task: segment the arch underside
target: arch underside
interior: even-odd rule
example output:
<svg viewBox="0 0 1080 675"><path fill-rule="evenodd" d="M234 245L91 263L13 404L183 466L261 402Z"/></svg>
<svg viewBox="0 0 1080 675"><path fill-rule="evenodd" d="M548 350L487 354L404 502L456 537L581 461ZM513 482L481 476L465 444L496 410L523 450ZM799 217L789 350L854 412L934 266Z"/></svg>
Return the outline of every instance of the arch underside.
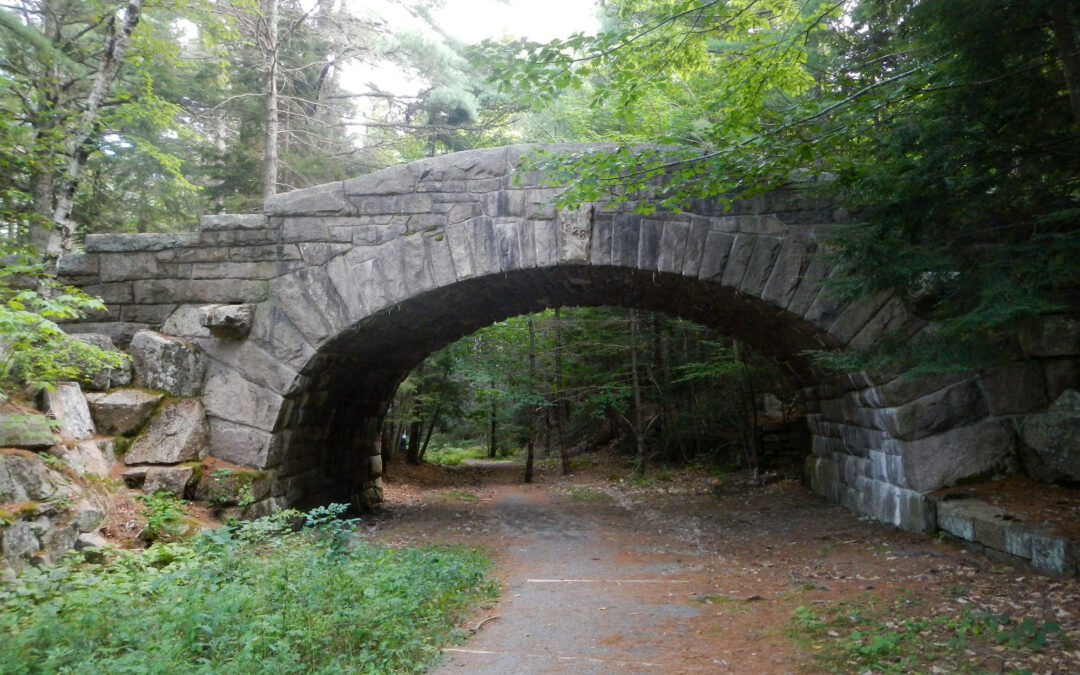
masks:
<svg viewBox="0 0 1080 675"><path fill-rule="evenodd" d="M465 280L415 296L365 318L327 342L307 364L297 389L286 395L275 429L281 461L279 477L287 484L286 502L301 504L347 499L372 502L377 496L357 497L357 488L378 489L369 478L381 474L377 432L390 401L403 378L430 353L481 328L506 318L554 307L591 306L618 306L653 311L690 320L737 338L774 361L804 388L820 380L804 352L838 346L825 331L773 304L714 282L676 274L619 267L569 264L554 267L513 271Z"/></svg>

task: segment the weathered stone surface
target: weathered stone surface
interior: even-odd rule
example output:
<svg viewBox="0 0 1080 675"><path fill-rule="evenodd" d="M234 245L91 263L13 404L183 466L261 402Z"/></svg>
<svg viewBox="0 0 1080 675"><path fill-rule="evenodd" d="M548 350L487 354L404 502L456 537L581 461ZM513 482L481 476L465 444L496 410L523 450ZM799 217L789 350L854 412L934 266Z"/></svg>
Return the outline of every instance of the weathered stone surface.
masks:
<svg viewBox="0 0 1080 675"><path fill-rule="evenodd" d="M95 423L100 432L109 435L129 435L139 430L163 398L162 394L133 389L119 389L108 393L88 396L89 407Z"/></svg>
<svg viewBox="0 0 1080 675"><path fill-rule="evenodd" d="M121 475L121 477L127 487L131 489L139 489L144 484L149 467L143 466L126 469Z"/></svg>
<svg viewBox="0 0 1080 675"><path fill-rule="evenodd" d="M81 387L76 383L56 383L51 390L46 390L43 395L44 406L49 415L58 420L61 436L66 439L79 440L89 438L94 435L95 431L93 420L86 400L82 393Z"/></svg>
<svg viewBox="0 0 1080 675"><path fill-rule="evenodd" d="M996 368L982 374L980 380L990 414L999 415L1033 412L1043 409L1048 403L1043 369L1038 362L1019 362Z"/></svg>
<svg viewBox="0 0 1080 675"><path fill-rule="evenodd" d="M203 401L208 415L245 424L268 431L273 429L282 403L282 396L250 382L234 370L214 364L208 373Z"/></svg>
<svg viewBox="0 0 1080 675"><path fill-rule="evenodd" d="M904 474L907 488L919 491L927 491L949 486L964 478L988 474L1002 470L1014 452L1016 441L1012 428L1006 421L991 419L968 426L952 429L943 433L913 441L890 441L898 447L894 453L903 457Z"/></svg>
<svg viewBox="0 0 1080 675"><path fill-rule="evenodd" d="M201 231L232 230L241 230L260 229L268 226L268 218L263 214L217 214L200 216L199 225Z"/></svg>
<svg viewBox="0 0 1080 675"><path fill-rule="evenodd" d="M1052 316L1026 328L1021 334L1021 347L1026 355L1038 357L1067 356L1080 354L1080 321L1067 316Z"/></svg>
<svg viewBox="0 0 1080 675"><path fill-rule="evenodd" d="M882 411L882 420L886 429L897 439L906 440L913 440L955 427L961 426L985 416L987 411L982 395L976 381L972 379L950 386L927 395L899 407Z"/></svg>
<svg viewBox="0 0 1080 675"><path fill-rule="evenodd" d="M208 305L200 308L200 324L207 329L215 338L241 338L246 336L250 331L255 314L255 306L251 304L242 304L240 305Z"/></svg>
<svg viewBox="0 0 1080 675"><path fill-rule="evenodd" d="M125 386L131 382L132 376L132 367L131 360L125 357L122 365L114 368L108 368L92 375L90 383L83 385L86 389L98 391ZM121 353L109 335L97 333L71 333L69 337L95 346L104 351Z"/></svg>
<svg viewBox="0 0 1080 675"><path fill-rule="evenodd" d="M1047 477L1054 480L1080 481L1080 392L1069 390L1060 395L1056 401L1042 413L1028 416L1022 426L1021 437L1025 445L1032 449L1051 474Z"/></svg>
<svg viewBox="0 0 1080 675"><path fill-rule="evenodd" d="M145 493L152 494L163 492L175 497L183 497L189 483L194 475L194 466L179 466L157 467L147 467L142 489Z"/></svg>
<svg viewBox="0 0 1080 675"><path fill-rule="evenodd" d="M199 238L198 233L175 233L101 234L90 234L85 237L85 251L90 252L148 252L197 245Z"/></svg>
<svg viewBox="0 0 1080 675"><path fill-rule="evenodd" d="M161 332L169 335L187 339L210 336L210 331L201 323L202 317L202 311L199 305L186 304L179 306L171 313L162 326Z"/></svg>
<svg viewBox="0 0 1080 675"><path fill-rule="evenodd" d="M0 453L0 502L42 501L55 495L58 490L56 479L40 458L30 455Z"/></svg>
<svg viewBox="0 0 1080 675"><path fill-rule="evenodd" d="M559 210L556 214L556 227L558 246L558 260L569 263L584 263L588 261L589 246L591 238L594 213L594 205L588 204L573 210Z"/></svg>
<svg viewBox="0 0 1080 675"><path fill-rule="evenodd" d="M237 465L254 468L266 468L272 465L274 460L270 452L273 435L266 431L227 420L212 417L209 421L210 435L210 455Z"/></svg>
<svg viewBox="0 0 1080 675"><path fill-rule="evenodd" d="M203 404L196 399L180 399L166 402L162 405L145 430L137 437L124 459L126 464L175 464L198 459L206 444L208 433Z"/></svg>
<svg viewBox="0 0 1080 675"><path fill-rule="evenodd" d="M41 448L50 447L59 441L59 436L43 415L28 413L17 413L0 411L0 447L33 448Z"/></svg>
<svg viewBox="0 0 1080 675"><path fill-rule="evenodd" d="M147 388L164 391L176 396L193 396L201 391L208 360L199 348L182 340L144 329L133 337L130 347L130 351L134 359L135 377L136 384Z"/></svg>
<svg viewBox="0 0 1080 675"><path fill-rule="evenodd" d="M62 460L78 474L84 476L90 475L105 478L109 476L111 466L115 460L112 441L101 440L103 441L84 441L70 446L62 444L54 446L49 450L49 454Z"/></svg>
<svg viewBox="0 0 1080 675"><path fill-rule="evenodd" d="M279 194L268 198L264 203L264 212L269 216L344 212L350 208L341 182L336 182L319 186Z"/></svg>
<svg viewBox="0 0 1080 675"><path fill-rule="evenodd" d="M102 536L96 533L85 532L78 535L74 545L76 550L82 552L85 560L90 563L95 564L100 564L106 560L107 553L112 547L109 541Z"/></svg>
<svg viewBox="0 0 1080 675"><path fill-rule="evenodd" d="M30 557L41 549L41 544L36 530L30 523L21 520L13 523L5 529L0 536L0 545L5 559L10 566L17 571L24 569L27 565Z"/></svg>

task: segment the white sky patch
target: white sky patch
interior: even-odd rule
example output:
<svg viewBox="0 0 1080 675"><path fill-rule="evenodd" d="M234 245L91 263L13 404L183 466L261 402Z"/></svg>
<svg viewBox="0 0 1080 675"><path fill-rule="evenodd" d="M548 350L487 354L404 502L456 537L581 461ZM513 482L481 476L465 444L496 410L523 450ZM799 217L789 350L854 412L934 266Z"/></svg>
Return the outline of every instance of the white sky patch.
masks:
<svg viewBox="0 0 1080 675"><path fill-rule="evenodd" d="M434 13L439 20L440 27L449 34L468 43L505 36L523 37L542 42L561 37L567 37L576 32L592 32L598 28L595 4L590 0L447 0L444 7Z"/></svg>
<svg viewBox="0 0 1080 675"><path fill-rule="evenodd" d="M444 0L442 6L432 12L437 26L444 33L465 43L478 43L485 39L524 37L534 41L543 42L581 32L595 32L599 27L594 0ZM384 65L378 68L358 64L344 69L341 84L347 90L360 93L367 90L370 82L382 90L409 96L424 86L412 76L395 67ZM413 30L426 32L430 30L394 3L375 0L349 0L355 12L371 12L382 16L388 23L391 30Z"/></svg>

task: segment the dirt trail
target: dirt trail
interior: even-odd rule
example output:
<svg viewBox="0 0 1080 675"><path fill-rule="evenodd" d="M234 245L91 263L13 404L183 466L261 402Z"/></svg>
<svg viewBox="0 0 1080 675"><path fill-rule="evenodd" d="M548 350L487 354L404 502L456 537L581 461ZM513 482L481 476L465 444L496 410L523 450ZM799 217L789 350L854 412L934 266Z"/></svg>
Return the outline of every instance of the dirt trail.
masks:
<svg viewBox="0 0 1080 675"><path fill-rule="evenodd" d="M388 483L386 508L368 523L372 537L394 544L453 543L480 546L494 557L504 589L498 602L469 621L476 633L462 645L447 649L439 673L771 673L816 672L810 661L814 645L800 645L787 634L796 607L824 607L842 600L874 598L879 603L891 602L901 592L952 612L949 589L964 586L965 602L1010 602L1019 610L1052 612L1073 646L1079 641L1076 620L1080 604L1080 586L1000 564L947 543L870 522L810 494L792 480L757 488L728 483L716 496L698 476L686 475L638 488L612 478L611 466L586 469L568 478L544 473L536 485L520 485L521 467L486 463L452 470L426 467ZM1080 672L1080 652L1051 656L1032 654L1034 672ZM1013 668L994 652L962 654L974 672L1007 672Z"/></svg>

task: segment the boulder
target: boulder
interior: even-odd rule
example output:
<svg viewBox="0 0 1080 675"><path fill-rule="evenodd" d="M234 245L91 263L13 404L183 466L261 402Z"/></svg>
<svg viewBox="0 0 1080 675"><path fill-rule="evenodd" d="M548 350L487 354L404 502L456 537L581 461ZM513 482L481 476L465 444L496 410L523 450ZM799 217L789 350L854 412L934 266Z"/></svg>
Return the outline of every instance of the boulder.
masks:
<svg viewBox="0 0 1080 675"><path fill-rule="evenodd" d="M146 476L149 468L144 466L134 467L124 471L121 476L124 483L129 489L140 489L145 482Z"/></svg>
<svg viewBox="0 0 1080 675"><path fill-rule="evenodd" d="M92 475L102 478L108 478L111 466L115 460L113 441L109 440L91 441L78 442L70 446L63 444L59 444L49 449L49 454L62 460L77 473L82 476Z"/></svg>
<svg viewBox="0 0 1080 675"><path fill-rule="evenodd" d="M20 520L13 523L0 534L0 550L8 564L17 571L26 567L29 558L38 552L42 548L35 526L27 521Z"/></svg>
<svg viewBox="0 0 1080 675"><path fill-rule="evenodd" d="M250 331L255 313L255 304L240 304L238 305L211 305L200 307L200 325L208 329L212 336L219 338L244 338Z"/></svg>
<svg viewBox="0 0 1080 675"><path fill-rule="evenodd" d="M0 412L0 447L33 448L41 448L50 447L60 440L47 419L43 415L28 413L22 413Z"/></svg>
<svg viewBox="0 0 1080 675"><path fill-rule="evenodd" d="M84 386L89 390L96 391L101 391L116 387L121 387L130 384L132 377L132 368L130 359L125 358L122 366L114 368L105 368L90 375L89 380ZM70 334L70 337L95 346L104 351L120 352L109 335L98 333L81 333L77 334Z"/></svg>
<svg viewBox="0 0 1080 675"><path fill-rule="evenodd" d="M167 402L161 406L146 428L135 440L124 459L126 464L177 464L198 459L206 444L208 436L208 430L203 405L196 399L180 399Z"/></svg>
<svg viewBox="0 0 1080 675"><path fill-rule="evenodd" d="M1032 450L1049 475L1035 477L1056 481L1080 481L1080 393L1075 390L1066 390L1042 413L1028 416L1023 423L1021 430L1021 437L1025 445Z"/></svg>
<svg viewBox="0 0 1080 675"><path fill-rule="evenodd" d="M183 497L188 484L194 476L194 468L190 466L170 466L166 467L147 467L145 479L141 489L148 494L154 494L160 492L164 492L175 497Z"/></svg>
<svg viewBox="0 0 1080 675"><path fill-rule="evenodd" d="M25 456L17 454L0 454L0 502L42 501L55 495L58 489L52 474L42 460L35 456Z"/></svg>
<svg viewBox="0 0 1080 675"><path fill-rule="evenodd" d="M95 533L82 533L76 538L75 545L76 550L82 552L85 560L90 563L99 563L104 562L106 556L106 552L113 547L103 536Z"/></svg>
<svg viewBox="0 0 1080 675"><path fill-rule="evenodd" d="M135 383L146 388L164 391L176 396L195 396L201 391L207 365L207 359L204 353L196 346L179 339L149 330L141 330L133 336L129 350L134 359Z"/></svg>
<svg viewBox="0 0 1080 675"><path fill-rule="evenodd" d="M45 390L42 395L43 399L42 404L48 414L59 422L59 429L63 438L70 440L83 440L91 437L96 433L93 421L86 399L83 395L80 385L72 382L55 384L51 390Z"/></svg>
<svg viewBox="0 0 1080 675"><path fill-rule="evenodd" d="M90 412L97 427L101 433L112 435L129 435L139 430L149 418L151 414L163 398L163 394L151 393L136 389L121 389L104 394L92 394L87 396Z"/></svg>

